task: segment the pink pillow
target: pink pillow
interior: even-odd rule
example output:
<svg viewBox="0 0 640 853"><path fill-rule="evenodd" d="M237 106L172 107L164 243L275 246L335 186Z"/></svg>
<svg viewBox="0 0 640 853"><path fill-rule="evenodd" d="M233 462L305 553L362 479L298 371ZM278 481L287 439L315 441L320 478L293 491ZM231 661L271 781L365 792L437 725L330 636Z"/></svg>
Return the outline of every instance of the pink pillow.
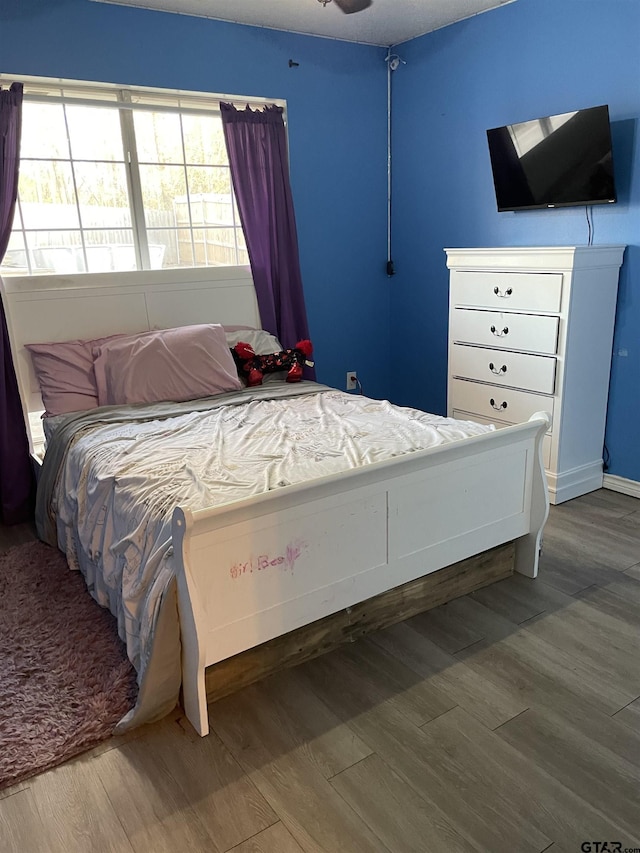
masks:
<svg viewBox="0 0 640 853"><path fill-rule="evenodd" d="M123 336L114 335L87 341L79 340L60 342L26 344L26 349L30 351L35 373L39 384L47 417L69 412L86 410L98 407L98 394L93 365L93 348Z"/></svg>
<svg viewBox="0 0 640 853"><path fill-rule="evenodd" d="M150 332L134 336L125 336L92 348L99 405L146 403L165 401L186 401L242 388L222 325L203 324Z"/></svg>

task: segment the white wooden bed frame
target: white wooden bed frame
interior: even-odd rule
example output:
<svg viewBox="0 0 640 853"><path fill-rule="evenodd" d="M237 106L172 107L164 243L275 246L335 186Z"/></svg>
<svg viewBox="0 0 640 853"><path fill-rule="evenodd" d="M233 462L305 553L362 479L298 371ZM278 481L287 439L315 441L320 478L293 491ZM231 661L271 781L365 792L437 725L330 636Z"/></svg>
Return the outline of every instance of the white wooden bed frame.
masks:
<svg viewBox="0 0 640 853"><path fill-rule="evenodd" d="M515 539L515 570L529 577L536 577L542 530L549 509L540 443L548 427L548 416L541 412L527 423L240 501L221 507L192 512L188 507L176 507L173 516L173 543L182 641L183 695L186 714L200 735L209 733L204 669L211 665L425 575ZM69 276L46 276L5 279L1 284L15 364L34 454L43 440L34 427L43 408L39 390L25 343L92 338L120 332L131 332L203 322L260 326L252 279L246 267Z"/></svg>

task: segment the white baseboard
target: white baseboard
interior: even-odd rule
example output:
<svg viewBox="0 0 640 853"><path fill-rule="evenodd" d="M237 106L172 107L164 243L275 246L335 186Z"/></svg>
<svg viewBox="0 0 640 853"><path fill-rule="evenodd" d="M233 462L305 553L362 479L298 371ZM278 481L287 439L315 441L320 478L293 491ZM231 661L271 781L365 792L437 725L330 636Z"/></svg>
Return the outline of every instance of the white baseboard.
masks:
<svg viewBox="0 0 640 853"><path fill-rule="evenodd" d="M614 491L638 498L640 498L640 482L605 473L603 480L603 487Z"/></svg>
<svg viewBox="0 0 640 853"><path fill-rule="evenodd" d="M603 487L602 463L600 459L586 465L566 471L556 475L546 471L550 503L559 504Z"/></svg>

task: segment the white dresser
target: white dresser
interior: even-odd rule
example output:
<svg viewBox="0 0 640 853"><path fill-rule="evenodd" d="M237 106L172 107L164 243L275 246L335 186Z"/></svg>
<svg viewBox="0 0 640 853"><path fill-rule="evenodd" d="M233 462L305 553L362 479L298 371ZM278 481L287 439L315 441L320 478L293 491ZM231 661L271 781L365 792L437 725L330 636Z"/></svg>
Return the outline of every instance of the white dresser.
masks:
<svg viewBox="0 0 640 853"><path fill-rule="evenodd" d="M450 280L448 415L502 426L527 420L537 410L552 414L552 426L544 441L543 453L551 503L559 503L603 486L603 449L619 271L625 246L593 246L513 248L446 249Z"/></svg>

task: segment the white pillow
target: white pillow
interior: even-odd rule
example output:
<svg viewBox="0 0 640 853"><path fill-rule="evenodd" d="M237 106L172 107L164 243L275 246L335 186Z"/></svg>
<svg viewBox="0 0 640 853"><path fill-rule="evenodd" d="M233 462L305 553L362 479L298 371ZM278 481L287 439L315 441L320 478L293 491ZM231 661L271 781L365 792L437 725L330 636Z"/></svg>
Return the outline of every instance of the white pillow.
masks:
<svg viewBox="0 0 640 853"><path fill-rule="evenodd" d="M229 348L232 348L241 341L249 344L257 355L265 355L282 351L284 348L277 338L267 331L249 328L245 329L231 329L225 328L225 334Z"/></svg>

